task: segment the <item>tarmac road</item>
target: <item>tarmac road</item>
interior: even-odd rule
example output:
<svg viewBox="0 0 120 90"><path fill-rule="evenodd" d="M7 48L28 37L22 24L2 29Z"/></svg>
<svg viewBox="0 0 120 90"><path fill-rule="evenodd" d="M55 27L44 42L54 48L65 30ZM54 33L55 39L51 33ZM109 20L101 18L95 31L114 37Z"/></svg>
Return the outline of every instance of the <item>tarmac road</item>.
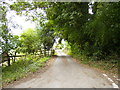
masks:
<svg viewBox="0 0 120 90"><path fill-rule="evenodd" d="M38 73L37 77L32 78L26 81L20 83L16 85L14 85L10 88L113 88L112 84L102 75L103 74L90 68L85 67L77 63L73 60L72 59L70 56L68 56L61 51L59 50L57 50L58 56L56 59L46 72L45 72L41 74Z"/></svg>

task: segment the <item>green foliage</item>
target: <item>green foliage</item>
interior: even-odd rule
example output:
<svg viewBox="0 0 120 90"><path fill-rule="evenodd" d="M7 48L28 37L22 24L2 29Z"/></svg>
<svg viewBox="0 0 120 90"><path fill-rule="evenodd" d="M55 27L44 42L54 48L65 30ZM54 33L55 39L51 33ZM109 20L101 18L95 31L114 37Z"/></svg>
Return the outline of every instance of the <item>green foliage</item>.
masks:
<svg viewBox="0 0 120 90"><path fill-rule="evenodd" d="M30 53L28 54L33 53L34 53L38 51L38 50L45 49L50 50L52 47L54 43L54 40L53 31L48 28L48 26L46 26L41 29L31 30L33 29L28 29L23 32L20 37L20 45L18 49L23 52L26 53Z"/></svg>
<svg viewBox="0 0 120 90"><path fill-rule="evenodd" d="M36 19L39 23L39 27L41 26L42 28L43 29L39 28L37 30L38 35L37 40L39 40L37 43L36 41L37 45L32 43L36 42L34 41L37 39L26 34L29 38L27 39L27 37L25 40L24 34L22 37L24 38L22 43L25 48L28 52L30 52L35 49L35 45L38 46L36 47L41 46L45 49L50 49L55 41L56 36L62 39L67 40L69 44L71 47L71 51L73 54L77 54L84 55L88 57L92 57L96 59L97 60L102 59L106 59L104 58L113 54L117 55L119 58L120 54L120 36L119 38L120 30L120 18L119 14L120 10L120 2L113 3L105 2L107 3L100 2L96 2L92 4L93 14L89 14L88 11L89 7L87 2L73 2L75 3L67 2L47 2L49 3L43 2L32 2L31 4L28 2L19 2L14 4L10 6L12 10L16 10L18 13L25 10L27 12L34 10L40 9L45 11L44 12L46 13L46 17L41 17L37 12L36 14L45 20L41 19ZM37 17L33 15L34 19L35 18ZM29 39L29 43L28 44L28 39Z"/></svg>
<svg viewBox="0 0 120 90"><path fill-rule="evenodd" d="M93 10L94 14L90 15L88 12L88 3L85 3L77 2L75 3L51 3L48 5L52 6L46 10L47 12L47 16L48 20L51 20L55 26L54 31L55 32L57 32L59 37L64 39L68 41L71 48L72 53L75 54L85 55L89 57L93 57L96 59L94 60L104 59L108 56L113 54L113 53L119 56L120 54L120 41L119 43L120 37L119 38L120 30L120 25L119 20L120 22L120 17L118 12L120 12L120 2L116 3L94 3L93 6Z"/></svg>
<svg viewBox="0 0 120 90"><path fill-rule="evenodd" d="M0 39L1 37L0 43L1 45L0 46L2 47L2 51L4 51L8 52L10 48L9 39L11 38L11 34L9 32L7 24L6 12L8 11L7 8L7 7L4 3L4 5L0 3L2 5L0 6L1 10L0 8L1 15L0 19L1 17L0 22Z"/></svg>
<svg viewBox="0 0 120 90"><path fill-rule="evenodd" d="M41 48L49 50L51 49L55 41L54 36L53 27L52 22L48 21L49 22L46 22L47 20L44 14L42 14L46 12L44 11L43 10L48 7L48 4L44 2L31 2L31 4L28 0L28 2L18 2L11 5L10 6L11 9L16 11L18 13L16 14L22 15L24 14L29 17L32 18L33 21L37 21L37 29L33 32L30 33L26 32L23 33L20 38L21 38L21 43L20 50L22 47L22 51L25 52L32 53L32 52L34 53L37 49L41 49ZM34 14L32 14L32 15L28 13L31 11L33 12L34 10ZM32 35L34 34L36 33L36 35ZM40 12L37 11L39 10Z"/></svg>
<svg viewBox="0 0 120 90"><path fill-rule="evenodd" d="M89 52L93 51L92 55L96 55L96 54L101 57L101 56L106 55L104 56L114 53L118 55L120 55L118 50L119 50L120 47L117 45L120 45L119 40L119 39L118 35L120 34L119 29L120 27L115 28L117 24L119 27L119 22L116 20L120 20L119 16L118 15L120 4L120 3L104 3L105 6L104 6L97 10L96 14L93 21L92 19L90 22L86 23L85 27L84 25L84 30L86 31L85 33L88 37L88 38L87 42L89 43L88 47L92 49Z"/></svg>
<svg viewBox="0 0 120 90"><path fill-rule="evenodd" d="M41 40L41 44L42 44L44 49L50 50L52 48L55 41L54 33L53 28L53 26L51 22L50 21L46 23L45 23L43 27L41 28L43 29L37 29L38 36L39 36Z"/></svg>
<svg viewBox="0 0 120 90"><path fill-rule="evenodd" d="M50 57L38 58L40 57L33 58L33 56L31 55L29 55L25 58L19 58L19 60L15 63L14 63L10 66L9 67L3 66L2 69L2 81L3 85L6 83L8 83L16 80L22 77L24 77L28 74L26 73L33 72L34 72L44 65L44 64L49 58Z"/></svg>
<svg viewBox="0 0 120 90"><path fill-rule="evenodd" d="M20 2L16 3L12 4L14 5L10 5L11 10L15 10L15 11L19 12L23 10L27 10L25 9L29 8L33 6L28 2Z"/></svg>
<svg viewBox="0 0 120 90"><path fill-rule="evenodd" d="M105 71L109 71L109 73L111 73L115 75L119 74L118 73L118 72L119 58L113 57L114 56L110 57L107 57L107 58L103 60L104 59L99 60L96 60L96 59L92 57L88 57L84 55L75 54L77 55L73 54L75 55L72 54L74 58L79 59L80 63L83 64L89 65L90 67L94 67Z"/></svg>
<svg viewBox="0 0 120 90"><path fill-rule="evenodd" d="M36 32L34 32L36 31L32 29L29 29L25 30L22 34L21 32L20 41L21 42L20 47L23 52L34 53L36 49L37 51L38 48L38 43L40 43L39 40L39 38Z"/></svg>
<svg viewBox="0 0 120 90"><path fill-rule="evenodd" d="M0 5L0 11L1 15L0 20L0 40L1 38L0 43L0 47L2 48L2 52L8 52L13 49L13 50L16 49L18 44L19 44L19 40L17 39L20 38L16 35L12 35L10 31L11 31L9 27L8 28L8 23L11 23L7 20L9 19L5 16L7 16L7 12L9 11L9 4L4 2L1 2Z"/></svg>
<svg viewBox="0 0 120 90"><path fill-rule="evenodd" d="M47 18L50 20L52 20L55 27L54 29L56 33L57 32L59 37L64 38L64 39L69 41L73 43L76 41L74 41L77 37L78 39L78 32L79 34L80 33L80 29L79 31L79 32L76 30L81 28L80 27L84 24L84 23L87 19L87 14L88 9L87 4L89 3L50 3L51 7L52 8L49 8L45 11L47 11ZM84 9L81 8L84 7ZM86 15L84 15L85 13Z"/></svg>

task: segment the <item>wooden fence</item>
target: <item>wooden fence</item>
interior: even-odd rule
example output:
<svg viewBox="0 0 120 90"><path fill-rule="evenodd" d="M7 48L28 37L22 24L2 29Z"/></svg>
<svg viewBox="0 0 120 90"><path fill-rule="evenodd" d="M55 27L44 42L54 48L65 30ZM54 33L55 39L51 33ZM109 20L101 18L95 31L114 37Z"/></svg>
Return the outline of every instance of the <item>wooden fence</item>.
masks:
<svg viewBox="0 0 120 90"><path fill-rule="evenodd" d="M7 62L7 63L9 67L12 59L13 63L14 61L15 63L16 57L24 57L25 56L26 58L27 54L25 55L18 55L15 53L16 54L7 55L1 54L0 63L1 64L5 62ZM50 51L44 50L39 51L36 53L30 55L34 55L37 56L38 55L40 57L50 56L54 55L55 52L52 48Z"/></svg>

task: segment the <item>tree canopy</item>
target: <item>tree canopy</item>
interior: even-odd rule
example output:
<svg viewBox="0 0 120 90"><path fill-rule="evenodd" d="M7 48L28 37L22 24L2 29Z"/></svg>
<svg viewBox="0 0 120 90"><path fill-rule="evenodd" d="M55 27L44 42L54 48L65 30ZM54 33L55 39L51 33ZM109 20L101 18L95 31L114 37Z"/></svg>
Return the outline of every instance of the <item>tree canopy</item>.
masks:
<svg viewBox="0 0 120 90"><path fill-rule="evenodd" d="M34 11L35 13L30 15L31 16L33 21L37 21L38 22L38 26L36 32L29 30L26 32L28 33L24 32L21 36L21 41L23 44L23 46L25 46L30 49L33 49L34 47L38 47L40 43L45 49L50 49L55 41L56 37L57 37L61 38L59 42L63 39L67 41L71 47L72 53L77 54L83 54L87 56L93 56L101 59L112 54L120 55L120 36L119 38L120 30L120 18L119 14L120 10L120 2L113 3L105 2L107 3L99 2L92 3L84 2L35 2L20 2L16 3L12 4L14 5L10 5L11 10L15 10L18 14L24 14L29 16L29 13L29 12ZM89 14L89 8L91 5L93 14ZM34 44L30 46L30 42L33 42ZM43 15L42 11L43 12L45 13ZM23 13L23 11L25 12L27 13ZM33 33L35 34L31 34L31 32ZM24 41L25 43L22 42ZM37 43L40 42L39 44Z"/></svg>

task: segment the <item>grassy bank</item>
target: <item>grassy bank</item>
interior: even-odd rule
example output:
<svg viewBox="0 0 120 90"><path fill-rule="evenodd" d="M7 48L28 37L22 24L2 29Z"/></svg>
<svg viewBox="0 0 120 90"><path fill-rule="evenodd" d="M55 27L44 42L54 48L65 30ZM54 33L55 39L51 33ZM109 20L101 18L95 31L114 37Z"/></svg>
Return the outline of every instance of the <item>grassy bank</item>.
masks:
<svg viewBox="0 0 120 90"><path fill-rule="evenodd" d="M104 70L110 73L117 75L118 73L118 61L119 60L115 59L110 58L112 59L108 58L107 58L103 60L94 60L91 58L83 56L80 56L72 55L74 59L75 57L77 59L81 62L80 63L89 65L90 66L103 70Z"/></svg>
<svg viewBox="0 0 120 90"><path fill-rule="evenodd" d="M118 64L119 58L114 57L116 56L112 56L106 57L106 58L102 60L98 60L93 57L87 57L84 55L76 54L72 54L70 50L66 51L68 50L64 50L65 53L72 56L73 58L77 59L77 62L78 60L81 64L85 64L88 65L92 67L99 68L97 69L103 70L114 75L117 75L118 73Z"/></svg>
<svg viewBox="0 0 120 90"><path fill-rule="evenodd" d="M18 59L20 60L18 60L10 66L9 67L7 66L2 66L2 83L3 85L7 83L9 83L18 79L22 77L25 77L26 76L28 72L34 72L44 65L44 61L45 62L51 57L43 57L45 58L36 57L32 55L28 55L28 56L25 57L27 58L23 57Z"/></svg>

